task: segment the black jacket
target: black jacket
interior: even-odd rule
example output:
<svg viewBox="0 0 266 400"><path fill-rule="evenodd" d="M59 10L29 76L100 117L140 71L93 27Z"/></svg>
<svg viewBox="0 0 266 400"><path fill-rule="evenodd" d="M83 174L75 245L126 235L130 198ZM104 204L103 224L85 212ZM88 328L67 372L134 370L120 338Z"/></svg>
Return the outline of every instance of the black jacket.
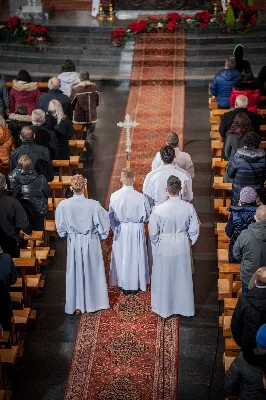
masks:
<svg viewBox="0 0 266 400"><path fill-rule="evenodd" d="M8 116L9 120L8 127L11 132L16 147L20 146L22 142L21 143L20 135L22 127L32 125L31 120L29 115L21 115L12 113Z"/></svg>
<svg viewBox="0 0 266 400"><path fill-rule="evenodd" d="M60 160L68 160L70 155L69 152L69 140L73 137L74 133L74 130L73 125L69 118L67 116L65 119L61 120L59 124L57 122L56 118L48 112L46 116L46 117L44 125L49 129L53 129L55 133L56 137L58 150L57 159Z"/></svg>
<svg viewBox="0 0 266 400"><path fill-rule="evenodd" d="M0 79L0 115L4 115L4 112L6 108L9 109L9 94L8 89L4 80Z"/></svg>
<svg viewBox="0 0 266 400"><path fill-rule="evenodd" d="M240 196L240 192L245 186L254 187L263 202L263 198L264 184L266 177L266 165L265 152L262 148L256 149L248 149L243 147L238 149L233 158L231 158L227 167L227 173L230 178L233 179L232 194L232 204L237 205L239 201Z"/></svg>
<svg viewBox="0 0 266 400"><path fill-rule="evenodd" d="M2 238L6 241L6 237L14 239L18 242L20 241L20 229L27 234L31 234L32 230L30 225L26 214L22 206L18 200L8 195L5 190L0 190L0 247Z"/></svg>
<svg viewBox="0 0 266 400"><path fill-rule="evenodd" d="M0 256L0 323L5 330L10 330L11 326L12 310L12 306L9 291L10 286L16 283L17 279L17 271L13 261L10 255L6 253L1 253Z"/></svg>
<svg viewBox="0 0 266 400"><path fill-rule="evenodd" d="M10 255L6 253L0 253L0 280L3 281L8 288L16 283L17 279L17 271L13 261Z"/></svg>
<svg viewBox="0 0 266 400"><path fill-rule="evenodd" d="M43 110L43 111L47 112L50 101L55 99L59 101L63 107L64 111L72 121L73 114L73 110L70 101L69 97L64 94L63 93L60 89L49 89L44 95L40 96L38 103L38 108Z"/></svg>
<svg viewBox="0 0 266 400"><path fill-rule="evenodd" d="M23 141L21 146L10 153L10 172L12 173L15 168L17 167L18 161L22 155L28 155L31 159L33 163L33 166L39 175L44 175L49 182L54 179L53 167L51 161L48 149L45 147L36 145L35 141L31 140L32 141L27 141Z"/></svg>
<svg viewBox="0 0 266 400"><path fill-rule="evenodd" d="M254 346L249 346L241 351L241 353L235 358L228 371L225 378L225 396L237 396L237 400L265 400L266 396L266 390L263 385L263 377L262 368L265 368L266 364L266 349L258 347Z"/></svg>
<svg viewBox="0 0 266 400"><path fill-rule="evenodd" d="M34 228L34 219L39 216L44 217L47 215L48 209L48 198L50 194L50 189L46 179L43 175L38 175L34 169L27 169L15 168L12 174L9 175L10 188L13 196L17 198L23 206L29 218L31 224Z"/></svg>
<svg viewBox="0 0 266 400"><path fill-rule="evenodd" d="M227 134L229 130L235 119L236 115L240 112L245 112L249 117L252 123L254 131L259 134L260 132L260 127L261 119L260 115L257 114L249 111L245 108L237 108L233 110L225 113L224 112L219 129L220 134L224 141L225 142L227 138Z"/></svg>
<svg viewBox="0 0 266 400"><path fill-rule="evenodd" d="M48 130L45 126L41 125L32 125L32 127L35 133L35 141L37 145L46 147L49 151L50 155L51 160L57 159L58 152L56 136L54 131L50 130Z"/></svg>
<svg viewBox="0 0 266 400"><path fill-rule="evenodd" d="M254 288L246 292L246 294L240 296L232 317L231 326L233 337L236 343L241 347L243 347L252 343L255 343L256 339L256 335L258 330L262 325L266 323L266 287L264 288L254 287Z"/></svg>
<svg viewBox="0 0 266 400"><path fill-rule="evenodd" d="M230 217L226 226L226 235L230 238L229 253L229 262L232 263L238 262L233 258L233 247L235 242L242 231L248 228L249 224L254 220L254 216L256 212L257 207L256 205L252 206L247 204L248 205L236 206L230 206L229 211L231 212Z"/></svg>

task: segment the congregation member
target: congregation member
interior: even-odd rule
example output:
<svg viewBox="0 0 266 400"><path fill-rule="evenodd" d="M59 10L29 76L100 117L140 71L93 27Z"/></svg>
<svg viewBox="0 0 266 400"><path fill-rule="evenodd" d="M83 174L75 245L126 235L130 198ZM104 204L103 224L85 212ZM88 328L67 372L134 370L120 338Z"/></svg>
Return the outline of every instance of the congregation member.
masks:
<svg viewBox="0 0 266 400"><path fill-rule="evenodd" d="M13 261L10 255L2 252L2 249L0 249L0 332L2 327L5 331L11 331L11 319L13 315L12 312L12 305L9 290L10 286L15 284L17 280L17 271ZM0 334L1 337L1 331Z"/></svg>
<svg viewBox="0 0 266 400"><path fill-rule="evenodd" d="M233 256L233 247L238 237L243 230L247 229L250 223L255 222L254 218L258 206L257 203L257 193L252 187L246 187L241 190L240 195L240 199L239 204L235 206L231 205L228 210L230 213L230 217L226 226L225 231L227 235L230 239L229 250L229 263L237 263Z"/></svg>
<svg viewBox="0 0 266 400"><path fill-rule="evenodd" d="M48 211L48 198L50 194L50 188L46 179L43 175L39 175L33 167L32 161L27 155L23 155L18 161L18 165L9 176L9 180L12 196L17 198L19 200L27 214L30 224L33 230L44 230L44 219L47 215Z"/></svg>
<svg viewBox="0 0 266 400"><path fill-rule="evenodd" d="M20 104L24 104L27 108L29 115L31 115L32 111L36 109L40 95L40 91L37 82L33 82L31 77L29 73L25 70L20 70L17 79L12 81L12 88L10 92L10 113L13 113Z"/></svg>
<svg viewBox="0 0 266 400"><path fill-rule="evenodd" d="M255 132L248 132L243 137L241 146L230 160L227 166L226 172L231 179L233 179L232 192L232 205L237 205L239 201L242 188L249 186L254 188L258 194L260 199L264 204L264 184L266 177L266 162L264 149L260 148L259 147L261 139Z"/></svg>
<svg viewBox="0 0 266 400"><path fill-rule="evenodd" d="M29 114L28 116L28 111L26 106L24 104L20 104L16 109L14 113L9 114L8 118L9 122L8 123L8 127L12 134L15 145L15 147L17 147L21 145L20 135L22 127L32 125L31 118Z"/></svg>
<svg viewBox="0 0 266 400"><path fill-rule="evenodd" d="M73 112L69 97L64 94L60 89L61 88L61 84L60 80L56 77L54 77L48 80L48 91L39 98L38 107L36 108L41 109L46 113L47 113L50 101L53 100L58 100L61 104L63 108L66 115L72 120Z"/></svg>
<svg viewBox="0 0 266 400"><path fill-rule="evenodd" d="M237 400L265 400L266 396L266 389L264 372L266 371L266 323L258 330L256 337L256 343L242 348L240 353L233 361L225 377L225 384L224 388L226 397L237 396Z"/></svg>
<svg viewBox="0 0 266 400"><path fill-rule="evenodd" d="M151 301L152 311L164 318L179 314L187 317L194 316L195 310L194 303L193 282L192 278L193 270L191 247L197 240L199 233L199 221L195 209L191 204L180 199L180 193L182 189L181 181L177 176L171 175L167 180L167 191L169 199L163 203L153 208L150 218L149 225L149 236L153 246L153 257L151 287Z"/></svg>
<svg viewBox="0 0 266 400"><path fill-rule="evenodd" d="M233 55L235 59L236 63L235 69L236 68L241 74L244 69L248 69L251 70L251 69L249 61L245 60L244 59L244 46L240 44L238 44L235 48L233 52Z"/></svg>
<svg viewBox="0 0 266 400"><path fill-rule="evenodd" d="M6 128L6 123L4 118L0 115L0 172L6 175L8 174L8 170L10 153L13 149L14 151L15 146L12 135L9 129Z"/></svg>
<svg viewBox="0 0 266 400"><path fill-rule="evenodd" d="M266 267L262 267L257 270L255 274L255 280L253 288L240 296L232 316L231 325L232 334L235 341L239 347L244 347L255 342L258 329L264 324L266 324Z"/></svg>
<svg viewBox="0 0 266 400"><path fill-rule="evenodd" d="M260 87L260 92L261 96L266 96L266 66L263 66L258 75L258 79Z"/></svg>
<svg viewBox="0 0 266 400"><path fill-rule="evenodd" d="M240 278L242 282L242 293L244 294L248 290L248 286L253 275L257 269L266 265L266 205L262 205L257 208L256 213L254 218L256 222L249 225L247 229L243 230L238 237L233 247L233 256L235 260L241 263L240 268Z"/></svg>
<svg viewBox="0 0 266 400"><path fill-rule="evenodd" d="M36 144L42 146L46 147L49 151L51 159L57 159L57 154L58 150L57 145L57 141L56 136L54 131L49 130L44 126L45 120L45 115L44 111L40 109L37 109L32 112L31 118L32 122L32 128L35 133L35 140Z"/></svg>
<svg viewBox="0 0 266 400"><path fill-rule="evenodd" d="M230 129L238 113L243 113L247 114L250 119L252 123L253 129L257 134L260 134L260 132L261 116L256 113L250 112L247 108L248 104L248 100L247 96L243 95L238 95L235 100L235 102L234 109L227 112L223 114L219 128L219 132L224 141L226 141L227 136Z"/></svg>
<svg viewBox="0 0 266 400"><path fill-rule="evenodd" d="M61 69L61 73L58 76L59 81L60 79L61 85L61 90L65 95L69 97L70 96L72 87L80 82L78 72L76 72L76 68L74 64L70 59L66 59L62 65Z"/></svg>
<svg viewBox="0 0 266 400"><path fill-rule="evenodd" d="M28 155L32 161L33 167L39 175L43 174L50 183L54 178L53 166L50 157L48 149L46 147L35 144L35 134L32 126L26 126L21 129L21 135L22 145L16 149L11 152L10 157L10 174L17 167L19 158L24 155Z"/></svg>
<svg viewBox="0 0 266 400"><path fill-rule="evenodd" d="M5 116L6 109L7 110L9 110L9 96L8 89L4 80L2 79L0 79L0 115Z"/></svg>
<svg viewBox="0 0 266 400"><path fill-rule="evenodd" d="M237 96L242 94L248 97L248 102L247 109L252 112L256 113L258 108L260 104L261 97L260 96L260 86L258 81L254 79L252 72L248 69L244 69L241 75L240 80L235 82L230 98L230 104L233 108Z"/></svg>
<svg viewBox="0 0 266 400"><path fill-rule="evenodd" d="M150 283L145 230L144 223L148 221L150 214L150 208L149 203L145 196L134 189L134 172L130 169L126 168L122 170L121 176L122 188L112 194L110 198L109 213L111 227L114 233L110 269L109 283L112 287L117 285L123 290L124 294L135 294L139 290L146 291L146 285Z"/></svg>
<svg viewBox="0 0 266 400"><path fill-rule="evenodd" d="M88 162L93 162L93 136L98 119L97 116L97 108L99 105L100 98L100 94L95 83L91 82L89 74L87 71L82 70L79 74L80 83L72 87L70 98L73 109L73 123L78 124L84 125L86 132L86 138L85 136L86 144L86 156Z"/></svg>
<svg viewBox="0 0 266 400"><path fill-rule="evenodd" d="M253 129L251 121L247 114L240 112L236 116L234 121L226 135L227 136L224 142L223 153L223 158L226 160L232 159L236 152L241 146L244 135L248 132L251 132Z"/></svg>
<svg viewBox="0 0 266 400"><path fill-rule="evenodd" d="M241 75L237 69L235 69L236 63L235 58L226 58L225 63L224 70L215 75L214 79L210 87L210 92L213 97L217 98L218 107L221 108L226 108L224 109L230 108L230 96L235 82L240 79Z"/></svg>
<svg viewBox="0 0 266 400"><path fill-rule="evenodd" d="M65 311L67 314L91 312L109 308L109 303L104 265L100 240L106 239L108 235L110 227L109 216L106 210L102 207L98 201L85 198L84 193L86 183L86 179L80 175L76 175L71 178L71 189L74 193L73 197L60 202L56 209L55 219L57 231L60 237L67 237L67 256L66 279L66 300Z"/></svg>
<svg viewBox="0 0 266 400"><path fill-rule="evenodd" d="M70 156L69 145L69 140L73 137L74 133L74 129L73 125L71 121L64 113L62 106L58 100L52 100L49 104L48 109L48 113L46 114L45 121L44 125L49 129L54 131L56 136L57 144L57 160L68 160Z"/></svg>
<svg viewBox="0 0 266 400"><path fill-rule="evenodd" d="M177 165L181 168L186 171L190 174L193 179L195 175L194 170L194 166L191 158L189 154L180 150L179 147L179 138L176 132L171 132L167 135L166 144L166 145L170 145L174 147L175 151L175 156L174 161L173 163ZM152 170L158 169L163 163L162 162L160 152L157 152L157 153L152 163Z"/></svg>
<svg viewBox="0 0 266 400"><path fill-rule="evenodd" d="M167 195L166 189L167 183L167 179L172 175L176 176L181 180L181 185L180 196L182 200L189 201L193 200L192 185L192 179L190 175L184 170L183 170L174 164L175 150L173 146L167 145L161 148L160 154L162 162L161 167L148 173L144 180L143 187L143 193L148 199L151 207L157 205L166 201Z"/></svg>
<svg viewBox="0 0 266 400"><path fill-rule="evenodd" d="M6 188L6 179L4 175L0 173L0 245L4 253L8 253L12 257L20 257L20 245L21 241L20 236L20 229L26 234L30 235L32 231L27 215L19 201L15 198L8 195Z"/></svg>

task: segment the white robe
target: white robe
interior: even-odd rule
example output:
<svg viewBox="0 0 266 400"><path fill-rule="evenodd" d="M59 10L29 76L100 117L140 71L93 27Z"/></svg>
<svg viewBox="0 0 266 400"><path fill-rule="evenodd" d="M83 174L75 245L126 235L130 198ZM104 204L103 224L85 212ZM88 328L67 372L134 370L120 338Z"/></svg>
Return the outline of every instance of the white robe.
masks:
<svg viewBox="0 0 266 400"><path fill-rule="evenodd" d="M67 236L67 257L66 280L66 298L65 313L72 314L79 308L82 313L87 312L94 312L98 310L109 308L109 303L106 279L100 240L105 239L108 235L110 227L108 212L97 201L88 199L81 195L74 195L72 198L64 200L56 207L55 219L58 235L61 237Z"/></svg>
<svg viewBox="0 0 266 400"><path fill-rule="evenodd" d="M110 200L109 214L110 218L111 226L114 232L110 270L109 284L113 287L117 285L125 290L146 290L146 286L150 281L150 277L148 265L146 239L144 227L144 222L148 221L150 214L150 209L149 202L143 194L138 192L131 186L125 186L112 194Z"/></svg>
<svg viewBox="0 0 266 400"><path fill-rule="evenodd" d="M173 162L173 163L189 173L193 179L195 175L194 170L194 166L191 157L188 153L180 151L178 147L176 148L175 149L175 158ZM152 162L152 170L158 169L162 164L161 156L159 151L156 155Z"/></svg>
<svg viewBox="0 0 266 400"><path fill-rule="evenodd" d="M172 175L176 176L180 179L182 187L180 195L182 199L186 201L190 201L193 199L192 184L192 179L190 175L185 171L176 165L172 164L168 165L163 165L159 168L155 170L148 173L144 181L143 188L143 193L147 197L149 201L151 206L160 204L167 200L167 193L166 191L168 178Z"/></svg>
<svg viewBox="0 0 266 400"><path fill-rule="evenodd" d="M151 299L152 311L160 315L161 317L166 318L174 314L179 314L185 316L193 316L195 312L192 273L191 245L195 243L199 234L199 222L194 208L190 203L182 201L177 197L170 199L164 203L159 205L154 208L150 217L149 228L150 239L153 244L153 260L151 286Z"/></svg>

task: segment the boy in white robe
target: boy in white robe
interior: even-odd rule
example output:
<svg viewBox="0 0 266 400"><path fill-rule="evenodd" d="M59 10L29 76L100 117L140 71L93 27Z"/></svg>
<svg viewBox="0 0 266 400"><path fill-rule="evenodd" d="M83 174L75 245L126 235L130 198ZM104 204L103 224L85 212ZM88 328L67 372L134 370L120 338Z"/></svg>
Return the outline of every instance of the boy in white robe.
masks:
<svg viewBox="0 0 266 400"><path fill-rule="evenodd" d="M58 234L61 238L67 236L67 256L66 279L66 298L65 313L70 314L77 312L94 312L103 309L109 309L109 303L106 280L104 265L100 241L107 238L110 228L109 217L107 212L97 201L88 199L84 197L84 192L86 181L81 175L74 175L71 180L71 189L74 193L74 197L61 201L56 209L55 220Z"/></svg>
<svg viewBox="0 0 266 400"><path fill-rule="evenodd" d="M194 166L191 157L188 153L180 151L179 146L178 148L179 142L179 138L176 132L170 132L167 136L166 144L169 145L173 146L175 149L175 157L173 163L179 167L186 171L190 174L191 178L194 178L195 175L194 170ZM162 164L162 162L160 152L158 152L153 160L152 165L152 170L158 169Z"/></svg>
<svg viewBox="0 0 266 400"><path fill-rule="evenodd" d="M134 172L130 169L126 168L122 170L121 176L122 188L111 195L110 199L109 214L111 226L114 233L110 270L109 285L114 286L118 285L122 289L125 294L136 294L139 289L146 292L146 284L150 283L150 279L147 256L146 235L145 237L144 222L148 221L150 214L150 207L147 198L133 188L134 178Z"/></svg>
<svg viewBox="0 0 266 400"><path fill-rule="evenodd" d="M191 247L197 240L199 233L199 224L197 215L194 208L190 203L182 201L179 197L179 193L181 189L181 183L177 176L169 176L167 183L167 188L169 200L153 208L149 223L149 233L150 239L153 244L153 260L151 286L151 299L152 311L158 314L163 318L179 315L188 316L194 316L195 311L192 275L192 268Z"/></svg>
<svg viewBox="0 0 266 400"><path fill-rule="evenodd" d="M185 171L176 165L174 163L175 154L175 150L173 146L168 145L161 148L160 154L163 164L161 167L155 170L148 173L144 181L143 188L143 193L148 199L150 203L151 207L158 204L162 203L166 200L167 196L166 189L167 184L167 180L171 175L175 175L180 179L182 188L181 187L180 195L181 199L185 200L190 202L193 198L192 185L192 179L190 175Z"/></svg>

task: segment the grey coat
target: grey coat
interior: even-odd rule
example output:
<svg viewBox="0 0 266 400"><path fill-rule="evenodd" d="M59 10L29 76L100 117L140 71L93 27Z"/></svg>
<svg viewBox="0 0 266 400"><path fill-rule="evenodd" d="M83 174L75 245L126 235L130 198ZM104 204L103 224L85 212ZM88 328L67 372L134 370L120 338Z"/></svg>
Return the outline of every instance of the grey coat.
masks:
<svg viewBox="0 0 266 400"><path fill-rule="evenodd" d="M239 139L239 136L235 134L229 134L224 145L224 156L225 160L229 160L233 158L238 149L241 147L241 143Z"/></svg>
<svg viewBox="0 0 266 400"><path fill-rule="evenodd" d="M8 89L4 80L0 79L0 115L4 115L5 108L9 109L9 94Z"/></svg>

